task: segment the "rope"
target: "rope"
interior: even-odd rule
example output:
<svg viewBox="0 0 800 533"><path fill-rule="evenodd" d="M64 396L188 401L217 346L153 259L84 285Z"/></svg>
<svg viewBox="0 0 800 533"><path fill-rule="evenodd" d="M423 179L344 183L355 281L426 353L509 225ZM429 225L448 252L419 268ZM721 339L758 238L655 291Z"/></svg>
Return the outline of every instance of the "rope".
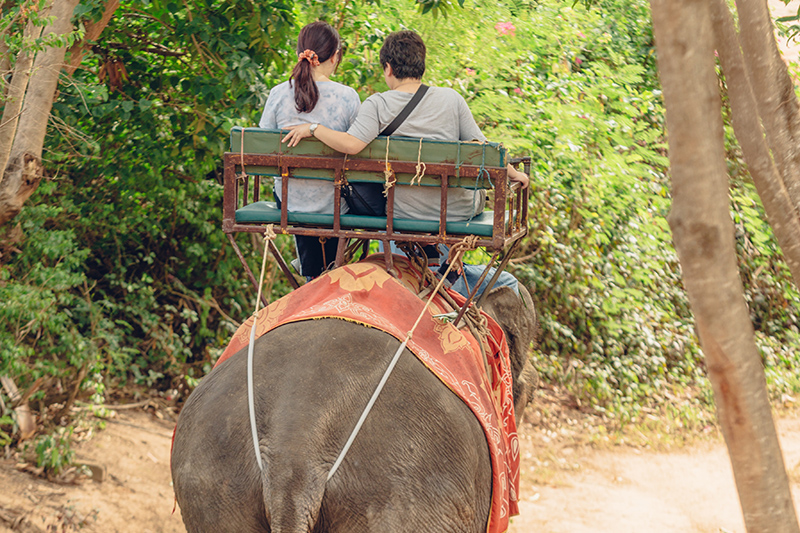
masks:
<svg viewBox="0 0 800 533"><path fill-rule="evenodd" d="M426 164L421 161L421 151L423 140L424 139L420 138L418 154L418 160L416 166L416 174L412 178L410 184L411 186L415 185L415 179L416 181L416 185L421 185L421 179L424 177L426 169Z"/></svg>
<svg viewBox="0 0 800 533"><path fill-rule="evenodd" d="M457 149L457 159L455 169L455 176L457 180L460 178L461 155L461 142L458 142Z"/></svg>
<svg viewBox="0 0 800 533"><path fill-rule="evenodd" d="M241 133L240 154L241 168L242 170L240 174L237 178L242 183L248 176L245 169L244 156L244 142L245 128L241 128Z"/></svg>
<svg viewBox="0 0 800 533"><path fill-rule="evenodd" d="M347 441L328 474L326 481L330 480L338 469L361 428L396 364L401 354L411 339L416 328L422 319L436 294L440 292L448 274L452 268L454 263L460 262L460 256L466 249L470 237L478 238L477 236L471 235L452 247L451 250L456 250L456 257L450 263L447 270L438 283L430 295L414 324L395 353L369 401ZM426 266L423 271L430 271Z"/></svg>
<svg viewBox="0 0 800 533"><path fill-rule="evenodd" d="M471 221L478 213L474 208L475 202L476 201L479 189L479 182L481 177L485 175L491 187L495 188L491 180L491 175L485 167L485 160L486 148L488 141L484 141L482 144L482 158L480 167L476 177L473 192L473 213L466 222L468 226ZM481 211L484 209L481 206Z"/></svg>
<svg viewBox="0 0 800 533"><path fill-rule="evenodd" d="M319 237L318 239L320 243L322 251L323 265L323 270L327 269L328 265L326 254L325 245L327 241L327 237Z"/></svg>
<svg viewBox="0 0 800 533"><path fill-rule="evenodd" d="M255 306L248 350L247 369L248 405L252 438L253 442L254 450L259 469L263 471L263 466L261 457L256 424L254 402L253 367L253 358L255 337L255 333L259 310L259 306L266 267L267 256L269 248L269 241L274 240L276 236L272 223L266 227L264 239L265 243L257 296Z"/></svg>
<svg viewBox="0 0 800 533"><path fill-rule="evenodd" d="M390 137L386 137L386 144L385 166L384 175L385 179L383 195L387 198L389 190L394 186L396 181L396 177L393 171L389 162L389 151Z"/></svg>

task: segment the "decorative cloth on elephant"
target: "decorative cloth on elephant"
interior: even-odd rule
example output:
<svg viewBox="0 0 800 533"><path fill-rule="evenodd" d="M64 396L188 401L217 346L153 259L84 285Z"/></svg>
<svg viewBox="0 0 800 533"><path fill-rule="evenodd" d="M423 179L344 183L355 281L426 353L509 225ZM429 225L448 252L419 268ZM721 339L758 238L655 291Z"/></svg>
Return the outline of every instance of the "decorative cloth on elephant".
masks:
<svg viewBox="0 0 800 533"><path fill-rule="evenodd" d="M518 514L519 462L519 444L513 408L511 367L508 350L502 328L486 314L490 334L487 340L490 348L488 356L492 379L490 384L478 341L468 331L456 329L452 323L439 321L432 316L450 311L443 298L437 295L427 311L430 317L422 320L407 345L411 352L472 410L484 430L491 457L493 480L491 508L486 533L502 533L507 531L510 516ZM361 262L344 266L324 274L261 310L256 325L256 337L285 324L312 319L335 318L353 322L383 331L403 341L425 304L418 296L422 275L403 257L395 256L394 263L399 278L390 277L383 266L383 258L373 256ZM251 316L237 331L216 365L248 346L253 320ZM461 305L465 299L451 290L450 295Z"/></svg>

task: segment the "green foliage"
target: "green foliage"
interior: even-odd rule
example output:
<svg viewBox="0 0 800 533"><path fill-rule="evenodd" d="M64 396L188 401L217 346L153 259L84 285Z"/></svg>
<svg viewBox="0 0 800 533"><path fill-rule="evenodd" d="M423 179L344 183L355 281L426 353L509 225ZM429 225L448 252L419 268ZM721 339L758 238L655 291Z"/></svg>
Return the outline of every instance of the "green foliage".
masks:
<svg viewBox="0 0 800 533"><path fill-rule="evenodd" d="M42 468L44 475L50 478L56 478L68 468L73 465L75 454L71 447L71 443L72 427L67 428L60 428L51 434L40 435L33 443L27 445L22 455L32 458L38 468Z"/></svg>
<svg viewBox="0 0 800 533"><path fill-rule="evenodd" d="M556 0L447 2L406 0L245 3L218 0L154 1L123 3L107 29L84 57L82 68L60 88L45 152L49 175L18 218L24 239L0 258L0 374L12 375L22 390L41 377L49 384L35 395L45 403L72 389L100 404L109 388L129 382L151 387L194 386L217 359L235 327L252 309L254 293L221 229L221 158L231 126L256 124L269 88L286 79L295 60L294 41L301 25L321 18L340 28L345 52L335 80L355 87L363 97L386 89L377 55L386 34L405 28L420 31L428 46L426 83L452 87L464 95L484 132L519 155L533 156L530 235L512 271L533 290L544 332L535 360L546 379L564 384L583 401L622 419L636 416L647 403L669 403L672 390L702 389L697 401L706 406L710 398L693 324L666 218L670 204L663 111L646 0L600 0L591 7ZM775 392L795 393L800 385L789 369L797 368L798 314L800 302L729 131L729 158L733 174L732 205L746 294L757 330L757 339ZM236 239L253 271L261 267L257 243L241 235ZM75 13L81 24L99 18L103 6L96 0L84 0ZM283 277L271 267L273 300L289 291ZM281 235L277 243L288 259L293 252L291 240Z"/></svg>
<svg viewBox="0 0 800 533"><path fill-rule="evenodd" d="M58 35L51 33L42 36L40 31L55 19L51 16L42 16L49 11L50 2L46 0L32 0L20 2L10 1L0 4L0 41L3 45L2 54L8 59L9 65L13 67L18 55L23 51L30 55L49 47L60 46L70 46L83 37L83 30L79 29L64 35ZM26 27L36 30L33 37L25 36Z"/></svg>
<svg viewBox="0 0 800 533"><path fill-rule="evenodd" d="M12 442L12 437L14 430L14 422L13 418L9 415L3 414L0 418L0 446L6 446Z"/></svg>

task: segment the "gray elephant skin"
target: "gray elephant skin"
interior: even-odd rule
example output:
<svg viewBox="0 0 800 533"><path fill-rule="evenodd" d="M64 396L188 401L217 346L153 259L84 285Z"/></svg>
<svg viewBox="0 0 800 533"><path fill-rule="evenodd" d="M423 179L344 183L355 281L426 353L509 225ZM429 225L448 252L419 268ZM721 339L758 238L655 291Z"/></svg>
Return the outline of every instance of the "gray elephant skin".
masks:
<svg viewBox="0 0 800 533"><path fill-rule="evenodd" d="M320 319L282 325L256 340L254 347L255 409L263 471L259 470L254 451L248 414L246 370L247 350L243 349L210 372L188 398L176 426L171 468L176 498L189 533L259 532L284 533L436 532L441 533L485 532L489 513L492 486L490 456L483 429L469 408L406 349L337 472L327 483L325 479L400 343L397 339L379 330L336 319ZM537 330L536 314L529 294L521 286L522 298L506 287L495 288L487 297L484 308L504 329L511 356L517 420L530 399L538 377L527 356Z"/></svg>

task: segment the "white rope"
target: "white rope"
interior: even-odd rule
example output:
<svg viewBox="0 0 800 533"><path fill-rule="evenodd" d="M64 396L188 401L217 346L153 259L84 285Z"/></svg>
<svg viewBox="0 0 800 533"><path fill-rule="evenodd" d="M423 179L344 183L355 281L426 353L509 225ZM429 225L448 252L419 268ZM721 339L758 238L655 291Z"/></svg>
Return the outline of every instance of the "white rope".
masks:
<svg viewBox="0 0 800 533"><path fill-rule="evenodd" d="M383 375L378 385L356 425L350 436L328 474L326 481L330 480L338 469L361 428L390 375L398 360L400 355L407 345L410 335L402 342Z"/></svg>
<svg viewBox="0 0 800 533"><path fill-rule="evenodd" d="M412 178L410 182L411 186L415 185L415 179L416 181L416 185L421 185L421 179L424 177L426 169L426 164L421 161L421 151L423 140L423 138L420 138L418 154L418 160L415 169L416 169L416 173Z"/></svg>
<svg viewBox="0 0 800 533"><path fill-rule="evenodd" d="M249 346L248 347L247 371L248 404L250 423L254 450L259 469L263 471L263 467L258 438L256 423L254 403L253 364L255 333L258 318L259 306L266 267L267 256L269 248L269 242L275 238L275 234L273 230L273 226L270 223L265 230L265 237L264 252L253 318L253 324L251 329Z"/></svg>
<svg viewBox="0 0 800 533"><path fill-rule="evenodd" d="M406 347L414 332L435 296L441 289L454 264L459 260L464 251L464 247L468 245L466 240L454 245L453 249L457 248L459 244L465 243L459 248L453 261L450 261L447 269L434 290L430 295L412 327L399 347L389 364L374 392L352 432L339 455L335 461L326 479L326 482L330 480L338 469L361 428L395 366L401 354Z"/></svg>

